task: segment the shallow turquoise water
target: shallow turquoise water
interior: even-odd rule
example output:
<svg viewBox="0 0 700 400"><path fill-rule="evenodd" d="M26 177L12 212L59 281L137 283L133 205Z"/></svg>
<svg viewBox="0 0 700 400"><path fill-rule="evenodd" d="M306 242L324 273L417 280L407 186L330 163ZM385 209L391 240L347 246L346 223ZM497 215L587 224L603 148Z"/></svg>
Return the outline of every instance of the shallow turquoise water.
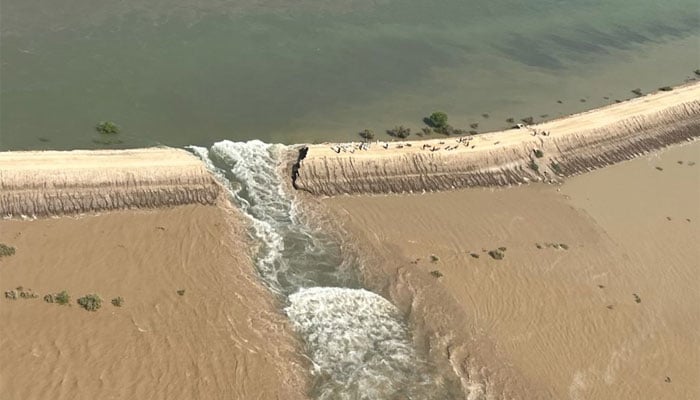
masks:
<svg viewBox="0 0 700 400"><path fill-rule="evenodd" d="M100 120L113 120L122 127L121 146L209 144L219 139L290 142L354 139L358 130L368 127L378 132L400 123L419 129L422 117L435 109L447 111L453 125L462 128L477 122L479 131L504 127L508 117L550 118L631 97L630 89L650 90L689 79L700 65L700 10L694 0L651 1L647 0L539 0L527 2L504 0L446 1L426 2L417 0L261 2L244 1L182 0L96 4L87 0L12 0L3 2L0 20L0 145L1 149L104 147L93 142L97 137L92 127Z"/></svg>

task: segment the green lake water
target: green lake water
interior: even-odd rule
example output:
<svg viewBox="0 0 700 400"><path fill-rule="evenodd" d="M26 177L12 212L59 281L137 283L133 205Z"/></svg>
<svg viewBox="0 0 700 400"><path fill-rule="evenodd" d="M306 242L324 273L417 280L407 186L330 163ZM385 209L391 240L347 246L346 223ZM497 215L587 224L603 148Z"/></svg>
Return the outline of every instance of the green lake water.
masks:
<svg viewBox="0 0 700 400"><path fill-rule="evenodd" d="M436 109L448 112L452 126L463 128L478 122L478 132L507 126L505 119L532 116L538 121L632 97L631 89L647 91L693 79L700 64L700 7L696 0L535 0L527 2L510 0L435 1L401 0L250 1L193 0L97 2L86 0L4 0L0 9L0 149L85 148L106 147L96 143L95 123L106 119L121 126L118 148L163 144L175 146L206 145L222 139L237 141L253 139L284 143L357 139L357 132L365 127L380 132L400 123L419 130L422 117Z"/></svg>

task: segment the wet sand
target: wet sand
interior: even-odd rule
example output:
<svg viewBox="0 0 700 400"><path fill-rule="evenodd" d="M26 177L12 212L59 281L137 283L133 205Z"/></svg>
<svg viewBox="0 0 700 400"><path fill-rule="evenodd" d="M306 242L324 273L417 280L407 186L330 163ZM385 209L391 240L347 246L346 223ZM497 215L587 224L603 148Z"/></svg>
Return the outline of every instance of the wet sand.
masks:
<svg viewBox="0 0 700 400"><path fill-rule="evenodd" d="M16 247L16 255L0 258L0 279L3 291L20 286L32 289L40 298L10 300L0 297L0 320L3 328L0 337L0 396L7 399L81 399L104 398L137 399L305 399L307 366L289 324L268 292L258 281L249 252L249 240L236 211L214 206L187 205L153 211L117 211L106 214L32 220L0 220L0 242ZM102 308L95 312L85 311L76 304L77 297L95 292L103 298ZM41 296L66 289L72 297L71 306L45 303ZM118 296L125 298L123 307L114 307L109 301ZM176 292L185 289L182 297Z"/></svg>
<svg viewBox="0 0 700 400"><path fill-rule="evenodd" d="M504 392L516 398L579 399L687 399L700 397L700 280L698 240L700 236L700 163L700 143L695 142L566 180L563 186L538 184L506 189L473 189L418 195L386 196L341 196L322 201L342 223L364 260L369 284L388 296L406 312L417 333L416 341L429 348L433 362L460 375L464 386L499 397ZM503 260L493 259L487 252L505 246Z"/></svg>

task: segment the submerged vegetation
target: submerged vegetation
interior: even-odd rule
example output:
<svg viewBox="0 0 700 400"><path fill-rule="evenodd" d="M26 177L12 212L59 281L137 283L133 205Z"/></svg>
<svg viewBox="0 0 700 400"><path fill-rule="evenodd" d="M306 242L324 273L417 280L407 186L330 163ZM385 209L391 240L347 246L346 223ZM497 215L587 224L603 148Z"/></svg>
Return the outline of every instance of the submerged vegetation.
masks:
<svg viewBox="0 0 700 400"><path fill-rule="evenodd" d="M119 128L114 122L110 121L102 121L97 124L95 128L98 133L103 134L110 135L119 133Z"/></svg>
<svg viewBox="0 0 700 400"><path fill-rule="evenodd" d="M102 299L96 294L88 294L78 299L77 302L81 307L88 311L95 311L101 308Z"/></svg>
<svg viewBox="0 0 700 400"><path fill-rule="evenodd" d="M0 257L11 256L15 254L15 248L12 246L7 245L3 243L0 243Z"/></svg>
<svg viewBox="0 0 700 400"><path fill-rule="evenodd" d="M116 307L121 307L124 303L124 299L120 296L116 297L111 300L111 304Z"/></svg>
<svg viewBox="0 0 700 400"><path fill-rule="evenodd" d="M60 305L65 305L69 304L70 300L70 295L67 293L68 292L64 290L58 293L48 294L43 297L44 301L48 303L56 303Z"/></svg>
<svg viewBox="0 0 700 400"><path fill-rule="evenodd" d="M397 137L403 139L407 138L410 134L411 133L411 129L403 126L404 125L400 125L386 131L390 136Z"/></svg>

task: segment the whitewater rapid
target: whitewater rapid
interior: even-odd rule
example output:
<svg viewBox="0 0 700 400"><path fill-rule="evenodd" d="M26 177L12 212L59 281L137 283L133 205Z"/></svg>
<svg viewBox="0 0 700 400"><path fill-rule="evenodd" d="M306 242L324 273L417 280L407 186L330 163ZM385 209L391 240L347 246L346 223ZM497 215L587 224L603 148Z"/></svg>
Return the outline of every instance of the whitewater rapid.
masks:
<svg viewBox="0 0 700 400"><path fill-rule="evenodd" d="M361 288L352 259L342 254L340 247L331 237L315 230L302 222L293 198L285 190L283 179L278 172L281 157L287 149L284 145L267 144L260 141L241 142L221 141L208 148L192 146L188 149L201 158L229 190L234 202L251 221L252 233L258 244L255 253L256 264L264 282L274 292L284 296L286 303L285 312L304 341L313 364L311 372L313 379L312 395L318 399L448 399L440 378L430 373L430 368L417 354L412 344L410 333L398 310L387 299Z"/></svg>

